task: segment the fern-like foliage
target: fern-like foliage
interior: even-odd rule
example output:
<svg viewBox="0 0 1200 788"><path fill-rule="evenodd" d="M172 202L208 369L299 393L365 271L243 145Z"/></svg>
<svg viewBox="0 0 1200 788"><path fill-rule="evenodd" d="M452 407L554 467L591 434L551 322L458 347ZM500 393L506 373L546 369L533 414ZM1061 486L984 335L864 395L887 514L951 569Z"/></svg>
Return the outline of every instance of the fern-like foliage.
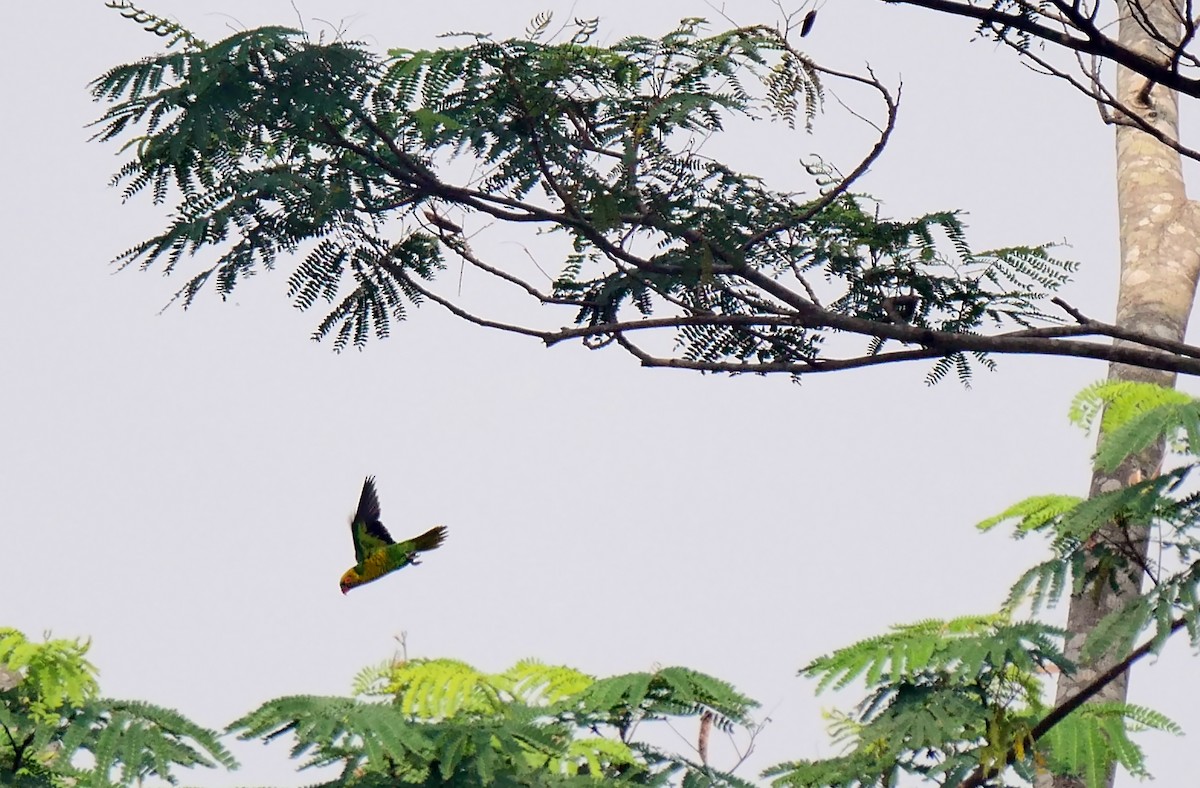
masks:
<svg viewBox="0 0 1200 788"><path fill-rule="evenodd" d="M1103 435L1124 426L1136 417L1165 405L1183 406L1192 402L1192 398L1183 392L1154 384L1136 381L1114 380L1102 380L1089 385L1073 398L1069 412L1069 421L1087 431L1097 427Z"/></svg>
<svg viewBox="0 0 1200 788"><path fill-rule="evenodd" d="M809 165L819 197L783 193L698 152L700 141L738 118L766 117L811 127L824 95L821 69L772 28L748 27L707 35L702 20L690 18L662 37L631 36L605 48L590 44L596 23L581 21L568 42L544 41L551 17L542 14L521 39L499 40L473 33L462 46L428 50L392 49L383 57L353 42L313 43L300 31L274 27L243 31L211 44L171 27L168 52L111 69L92 83L93 97L110 105L98 121L98 139L122 141L133 155L112 179L127 198L143 192L176 205L167 229L122 253L118 263L175 271L191 258L203 259L177 294L185 306L210 286L223 297L255 272L295 259L287 292L300 309L329 305L314 337L331 337L337 350L382 336L430 291L447 251L543 303L565 308L596 345L615 337L614 325L637 331L650 315L669 316L682 359L707 365L737 361L750 370L820 362L827 330L900 321L939 332L972 333L993 325L1025 326L1046 318L1037 303L1062 283L1072 268L1041 245L973 252L958 214L940 211L908 221L881 220L870 199L832 192L839 180L819 159ZM476 254L459 228L497 221L526 223L568 235L574 248L548 292ZM952 351L933 368L931 381L953 371L964 380L986 355ZM168 33L163 21L122 2L114 6L158 34ZM456 182L447 166L458 156L471 156L478 175ZM551 342L556 332L517 328ZM867 353L878 354L886 340L875 338ZM469 315L485 325L514 327ZM901 318L888 304L904 302Z"/></svg>
<svg viewBox="0 0 1200 788"><path fill-rule="evenodd" d="M151 778L159 778L176 785L175 769L201 766L233 768L238 764L221 742L217 733L192 722L174 710L143 702L99 699L77 710L70 719L61 737L62 751L76 753L85 751L91 754L92 766L85 771L70 767L74 777L86 784L109 785L139 785Z"/></svg>
<svg viewBox="0 0 1200 788"><path fill-rule="evenodd" d="M1131 381L1103 381L1092 385L1076 396L1071 408L1070 417L1073 422L1088 430L1099 420L1101 437L1095 460L1101 470L1112 471L1126 458L1162 439L1179 453L1188 453L1194 447L1200 446L1200 405L1184 392L1147 383Z"/></svg>
<svg viewBox="0 0 1200 788"><path fill-rule="evenodd" d="M1129 738L1129 731L1158 730L1182 736L1182 731L1178 725L1158 712L1143 707L1119 703L1092 703L1072 713L1050 730L1042 747L1045 767L1054 773L1082 776L1088 788L1105 786L1113 763L1118 763L1132 775L1143 778L1149 777L1141 748Z"/></svg>
<svg viewBox="0 0 1200 788"><path fill-rule="evenodd" d="M1128 650L1136 636L1154 621L1158 639L1165 639L1176 616L1182 615L1195 641L1195 562L1200 553L1195 527L1200 510L1200 496L1187 492L1185 483L1197 466L1196 446L1200 445L1200 402L1179 391L1143 383L1118 381L1093 384L1074 398L1069 419L1086 430L1099 424L1101 431L1096 457L1097 465L1111 472L1153 443L1164 441L1175 450L1174 465L1149 478L1133 477L1127 486L1095 494L1086 500L1073 496L1046 495L1029 498L978 524L983 530L1014 520L1018 538L1037 531L1049 535L1055 557L1028 570L1013 587L1006 609L1012 610L1024 601L1031 601L1035 612L1044 604L1056 604L1065 588L1078 594L1090 585L1111 584L1121 572L1139 582L1147 576L1153 585L1143 597L1129 600L1094 631L1090 654L1105 653L1116 643ZM1130 527L1151 528L1163 545L1162 558L1151 563L1127 534ZM1178 569L1169 571L1171 558Z"/></svg>
<svg viewBox="0 0 1200 788"><path fill-rule="evenodd" d="M1144 593L1130 594L1089 632L1081 656L1090 665L1114 666L1110 675L1096 670L1089 693L1145 655L1158 652L1173 634L1186 630L1193 645L1200 645L1200 547L1195 534L1200 516L1200 495L1186 492L1183 483L1199 463L1200 402L1179 392L1145 384L1120 382L1092 385L1073 400L1069 418L1083 428L1102 427L1096 461L1113 470L1149 445L1166 440L1176 449L1173 465L1150 477L1131 476L1127 485L1084 497L1050 494L1028 498L977 524L984 531L1011 523L1017 539L1040 533L1049 537L1051 557L1021 574L998 615L918 622L860 642L810 662L801 673L817 680L818 691L863 682L868 694L852 712L831 714L831 734L845 750L835 758L779 764L767 772L778 786L886 786L910 776L941 785L956 785L970 777L973 784L1010 785L1012 779L1031 781L1039 770L1074 776L1091 788L1102 788L1115 765L1138 777L1148 774L1143 753L1129 734L1150 729L1179 734L1179 726L1155 711L1125 704L1083 703L1090 693L1054 710L1042 700L1044 677L1077 669L1062 653L1064 631L1037 621L1016 621L1017 612L1028 604L1035 615L1067 594L1093 593L1098 588L1147 585ZM1134 540L1148 530L1161 540L1160 558L1152 563Z"/></svg>
<svg viewBox="0 0 1200 788"><path fill-rule="evenodd" d="M1011 748L1026 750L1031 728L1043 706L1036 677L1051 669L1071 668L1061 651L1061 630L1035 622L1010 622L1003 616L980 616L943 621L931 620L897 628L890 634L867 640L809 663L802 673L820 679L819 687L841 687L862 678L870 692L852 716L839 719L836 730L850 745L849 752L835 763L799 762L772 771L780 785L805 785L813 776L840 769L846 782L828 784L871 785L908 773L951 785L979 766L1000 763Z"/></svg>
<svg viewBox="0 0 1200 788"><path fill-rule="evenodd" d="M231 724L230 729L244 739L260 738L269 741L289 733L295 739L291 752L293 758L302 759L302 769L336 764L344 766L343 779L352 778L358 771L391 770L397 776L409 777L421 772L420 764L427 764L435 749L431 738L426 731L411 723L387 704L367 703L349 698L294 696L272 700Z"/></svg>
<svg viewBox="0 0 1200 788"><path fill-rule="evenodd" d="M1043 707L1037 676L1051 669L1071 669L1061 650L1062 631L1036 622L1012 622L1002 615L926 621L894 628L891 633L869 639L812 661L801 674L818 679L818 688L841 688L861 679L869 692L853 714L834 715L831 730L848 751L837 758L819 761L796 761L779 765L768 772L776 785L829 785L862 786L891 785L906 773L951 786L982 765L990 769L1003 762L1011 749L1020 750L1019 763L1033 758L1031 729Z"/></svg>
<svg viewBox="0 0 1200 788"><path fill-rule="evenodd" d="M99 697L94 667L84 658L89 644L75 640L30 641L14 629L0 629L0 732L0 784L18 786L88 786L99 788L140 785L153 777L176 785L176 770L198 766L234 768L237 764L220 742L217 733L197 725L173 710L135 701L120 701Z"/></svg>
<svg viewBox="0 0 1200 788"><path fill-rule="evenodd" d="M49 721L57 720L64 705L81 706L96 697L99 688L96 679L96 669L85 657L90 645L85 641L60 639L50 640L40 643L28 639L20 631L10 628L0 628L0 661L12 686L5 689L12 691L18 686L30 712L36 716Z"/></svg>
<svg viewBox="0 0 1200 788"><path fill-rule="evenodd" d="M1195 533L1200 513L1200 495L1186 491L1185 483L1199 462L1200 402L1176 390L1141 383L1107 382L1091 385L1073 400L1069 419L1086 430L1099 426L1100 436L1095 462L1110 473L1148 446L1163 441L1175 451L1167 466L1148 478L1132 474L1126 486L1096 493L1087 499L1061 495L1033 496L978 524L983 531L1010 521L1018 538L1039 532L1049 536L1053 557L1025 571L1012 588L1003 609L1010 616L1028 602L1034 612L1058 602L1066 591L1076 594L1091 593L1102 587L1120 587L1119 578L1148 587L1142 594L1128 596L1090 631L1081 653L1085 660L1116 664L1158 651L1173 634L1186 629L1193 646L1200 644L1200 546ZM1141 750L1127 737L1130 730L1155 729L1178 733L1177 726L1154 712L1136 707L1110 704L1086 704L1046 729L1037 743L1037 762L1057 772L1079 776L1088 786L1101 786L1115 763L1136 775L1146 774ZM1136 541L1146 531L1161 544L1151 560ZM1007 756L1019 773L1026 760L1010 745ZM1070 671L1070 665L1058 664L1059 670Z"/></svg>
<svg viewBox="0 0 1200 788"><path fill-rule="evenodd" d="M487 674L455 659L393 661L364 671L355 680L356 689L370 699L294 697L273 700L231 725L240 738L271 740L288 733L294 739L292 754L304 767L340 765L340 777L322 785L335 786L397 782L448 785L561 785L607 783L630 785L664 785L675 779L682 785L742 786L736 777L640 742L632 736L638 724L707 714L717 727L729 730L749 722L748 713L756 704L716 678L678 667L599 680L570 668L525 660L501 674Z"/></svg>
<svg viewBox="0 0 1200 788"><path fill-rule="evenodd" d="M594 678L571 667L546 664L534 659L527 659L519 662L503 674L505 683L510 693L524 703L531 706L555 705L566 701L582 692L595 682Z"/></svg>
<svg viewBox="0 0 1200 788"><path fill-rule="evenodd" d="M1025 571L1012 588L1004 609L1011 611L1028 602L1034 613L1061 600L1064 590L1079 594L1085 587L1109 584L1121 573L1139 578L1148 573L1156 582L1162 579L1162 567L1149 564L1130 537L1122 536L1130 526L1152 526L1168 540L1176 557L1189 562L1198 549L1192 532L1199 502L1195 495L1173 496L1194 466L1189 464L1143 481L1082 499L1075 496L1049 495L1031 497L978 524L983 531L1010 520L1016 520L1016 537L1036 532L1050 534L1053 557ZM1101 531L1111 523L1122 526L1116 531ZM1156 594L1173 586L1168 582L1157 587Z"/></svg>
<svg viewBox="0 0 1200 788"><path fill-rule="evenodd" d="M966 617L944 621L932 619L913 624L894 627L892 633L874 637L810 662L802 671L803 675L819 679L818 691L831 687L842 688L861 677L869 687L885 681L911 678L931 672L970 676L1011 666L1026 674L1046 669L1050 664L1060 668L1070 668L1056 642L1062 638L1061 630L1034 622L1009 623L1002 615Z"/></svg>
<svg viewBox="0 0 1200 788"><path fill-rule="evenodd" d="M181 43L193 47L203 47L208 44L197 38L175 21L159 16L141 8L128 0L108 0L105 4L108 8L118 10L122 16L133 21L147 31L167 40L165 45L169 48Z"/></svg>

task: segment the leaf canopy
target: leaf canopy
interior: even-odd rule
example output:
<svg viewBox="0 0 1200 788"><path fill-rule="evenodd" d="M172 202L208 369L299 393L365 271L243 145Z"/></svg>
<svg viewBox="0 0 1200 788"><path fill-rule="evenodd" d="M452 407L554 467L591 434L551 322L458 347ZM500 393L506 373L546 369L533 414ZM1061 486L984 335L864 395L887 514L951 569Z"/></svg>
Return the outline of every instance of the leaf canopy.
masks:
<svg viewBox="0 0 1200 788"><path fill-rule="evenodd" d="M662 37L630 36L604 48L589 42L596 26L583 23L568 42L545 42L541 22L530 27L529 38L501 40L473 33L462 46L428 50L392 49L384 57L353 41L312 42L302 32L278 26L242 31L212 44L177 34L167 52L112 69L92 83L93 97L109 105L97 123L99 140L120 140L132 156L112 180L128 198L142 192L176 206L166 229L122 253L117 262L173 272L211 246L217 260L191 272L177 295L186 307L209 285L223 298L250 275L288 261L288 294L301 310L325 303L329 310L314 332L340 349L386 335L412 304L433 300L462 318L554 342L578 338L594 346L617 344L649 364L641 334L670 333L679 364L716 371L799 372L831 369L825 345L835 331L867 337L862 357L838 364L869 365L890 341L922 345L916 356L935 359L931 382L952 372L965 380L985 354L936 349L940 342L997 325L1021 328L1049 318L1038 302L1063 283L1074 265L1052 257L1044 245L973 252L958 212L936 212L910 220L881 219L873 200L849 193L849 184L881 153L895 119L896 103L880 82L826 71L770 27L751 26L708 35L703 20L689 19ZM887 116L878 144L848 177L814 154L796 169L812 183L806 194L770 188L763 178L701 153L705 139L748 120L769 119L812 127L829 78L864 83L878 94ZM448 254L534 303L566 310L573 327L470 313L434 287ZM564 236L569 251L553 276L479 252L463 231L498 221Z"/></svg>

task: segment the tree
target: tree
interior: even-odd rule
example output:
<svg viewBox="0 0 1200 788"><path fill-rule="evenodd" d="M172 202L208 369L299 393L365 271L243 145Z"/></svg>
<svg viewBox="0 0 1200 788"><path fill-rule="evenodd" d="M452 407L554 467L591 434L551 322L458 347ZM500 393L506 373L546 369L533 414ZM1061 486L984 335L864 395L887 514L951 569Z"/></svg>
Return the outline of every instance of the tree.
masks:
<svg viewBox="0 0 1200 788"><path fill-rule="evenodd" d="M984 2L949 0L894 0L975 20L981 33L1002 42L1045 73L1062 80L1096 103L1103 121L1116 127L1118 191L1122 256L1116 325L1169 340L1183 339L1200 277L1200 234L1195 203L1187 199L1181 157L1199 159L1200 154L1181 140L1178 95L1200 97L1195 16L1191 4L1164 0L1118 0L1110 5L1098 2ZM1139 557L1113 587L1072 597L1068 615L1069 655L1079 660L1085 636L1119 608L1123 599L1138 593L1146 578L1136 567L1145 560L1151 545L1149 529L1115 522L1099 537L1100 544L1137 545ZM1094 473L1090 489L1095 494L1159 474L1163 446L1151 446L1124 466ZM1062 677L1058 689L1060 701L1115 664L1113 656L1082 664L1077 672ZM1112 380L1141 380L1173 385L1174 376L1114 363L1109 373ZM1100 694L1103 700L1125 700L1128 678L1124 673ZM1059 788L1078 786L1078 782L1065 776L1054 781ZM1062 52L1073 56L1076 68L1063 65ZM1119 19L1115 38L1108 22ZM1115 64L1115 81L1107 77Z"/></svg>
<svg viewBox="0 0 1200 788"><path fill-rule="evenodd" d="M176 784L176 770L198 766L235 768L236 762L218 740L218 734L195 724L174 711L138 701L122 701L100 697L94 667L85 659L89 644L75 640L51 640L35 644L16 630L0 627L0 751L0 784L25 788L59 788L63 786L94 786L98 788L138 785L151 776Z"/></svg>
<svg viewBox="0 0 1200 788"><path fill-rule="evenodd" d="M1097 322L1063 301L1050 301L1076 324L1052 325L1042 306L1070 268L1038 245L973 254L955 214L935 214L908 221L881 221L864 197L849 192L855 178L884 151L897 103L880 81L826 70L793 48L785 32L750 26L704 39L695 20L660 39L633 38L607 49L589 45L590 25L583 25L569 44L540 43L550 20L537 21L525 40L498 42L481 35L460 49L395 53L387 63L344 41L315 46L300 33L278 29L248 31L209 46L178 27L119 2L129 15L171 40L175 52L110 72L95 83L96 96L115 103L102 120L103 139L133 135L138 152L118 177L130 195L148 187L162 201L176 188L187 198L170 228L124 255L126 264L175 266L206 245L225 245L217 264L192 277L179 294L186 306L210 280L225 295L248 273L298 249L308 254L289 279L291 294L303 309L324 299L336 305L315 332L342 347L387 332L409 302L430 300L473 322L554 342L579 338L596 347L619 346L646 364L712 371L803 374L911 359L932 359L931 380L955 370L964 379L988 353L1040 353L1089 357L1170 372L1195 370L1197 350L1156 328ZM821 192L807 199L769 190L758 179L696 154L687 135L718 131L730 116L758 111L792 122L815 113L824 80L846 79L874 89L884 109L877 143L845 178L817 157L810 169ZM545 226L566 235L572 248L550 289L478 255L461 229L469 224L444 206L501 220ZM437 292L431 284L447 252L541 304L571 309L574 326L547 328L474 313ZM488 167L481 180L453 179L448 157L469 151ZM844 355L834 332L865 337L865 345ZM1121 526L1099 541L1119 545L1129 531ZM644 336L669 332L679 352ZM1111 337L1118 343L1081 342L1079 336ZM1126 575L1138 563L1121 551ZM396 216L408 224L394 229L385 223Z"/></svg>
<svg viewBox="0 0 1200 788"><path fill-rule="evenodd" d="M571 339L624 349L644 364L706 371L804 374L916 359L934 359L931 380L956 370L963 379L989 353L1039 353L1097 358L1165 370L1200 371L1200 350L1094 321L1063 302L1054 305L1076 324L1031 326L1053 320L1042 306L1073 267L1036 245L974 253L953 211L893 222L878 219L869 200L848 193L855 179L882 153L897 114L895 99L878 80L824 69L793 48L785 34L768 27L743 27L705 39L695 19L660 39L633 37L607 49L587 45L590 28L579 29L568 44L540 43L550 18L535 23L527 39L499 42L480 36L463 48L412 52L394 49L388 61L349 43L313 44L301 32L279 28L245 31L210 46L179 27L122 3L112 4L167 39L174 52L111 70L92 85L95 98L113 103L99 122L99 139L129 138L137 151L114 179L128 198L146 189L161 203L176 189L184 199L168 229L122 254L121 263L172 270L205 246L223 247L216 263L193 274L177 295L186 307L210 282L223 297L259 267L273 267L282 253L308 251L288 279L289 293L302 310L324 301L335 305L314 332L340 348L386 335L412 302L432 301L473 322L555 343ZM777 191L693 150L699 135L715 133L732 117L763 115L810 124L823 94L822 79L844 80L871 88L884 109L877 143L846 177L814 155L808 166L820 195L808 198ZM480 257L459 230L466 219L444 216L445 208L566 235L572 249L546 292L531 277ZM549 329L471 313L430 288L447 252L541 305L565 307L576 325ZM455 155L470 152L487 171L477 179L446 169ZM844 356L825 350L833 333L863 337L866 344ZM657 331L673 335L678 353L658 352ZM1080 335L1122 338L1124 345L1079 341ZM987 325L1011 330L984 337Z"/></svg>
<svg viewBox="0 0 1200 788"><path fill-rule="evenodd" d="M1180 456L1178 463L1157 476L1083 497L1047 494L1029 498L980 523L982 530L1013 521L1017 539L1037 532L1051 537L1051 557L1028 570L1016 581L1005 604L998 613L949 621L927 620L857 643L811 662L802 673L820 679L819 689L863 680L870 692L853 713L834 716L833 732L848 745L846 754L829 760L785 763L768 771L782 785L888 786L904 773L963 788L1009 785L1010 777L1033 781L1065 778L1095 788L1109 782L1118 764L1136 776L1147 776L1143 755L1127 733L1150 728L1179 733L1178 725L1153 710L1101 698L1133 664L1158 651L1169 638L1186 629L1193 645L1200 643L1195 527L1200 496L1177 492L1195 468L1200 435L1200 402L1176 391L1144 383L1110 380L1083 391L1072 406L1072 419L1087 429L1103 421L1095 467L1108 474L1151 446L1169 442ZM1147 593L1129 593L1076 644L1078 659L1107 667L1084 675L1067 647L1074 633L1039 621L1037 615L1065 594L1094 596L1119 584L1131 563L1153 580ZM1157 531L1165 553L1153 562L1143 558L1140 544L1107 541L1113 525ZM1076 678L1074 692L1059 693L1052 706L1042 699L1042 676L1055 673ZM1016 618L1028 608L1031 618Z"/></svg>
<svg viewBox="0 0 1200 788"><path fill-rule="evenodd" d="M485 674L460 661L397 658L359 673L352 698L293 696L270 700L229 725L227 734L270 742L288 733L295 738L290 755L304 768L334 765L342 771L325 786L416 785L596 785L663 785L676 776L687 786L743 786L749 784L709 764L705 739L713 731L747 730L755 703L718 679L678 666L599 679L575 670L526 660L499 674ZM138 701L99 699L94 667L84 659L89 644L66 639L34 644L14 629L0 629L0 778L5 786L36 788L131 786L153 776L177 785L177 767L238 768L216 733L199 727L171 710ZM640 740L638 729L690 719L700 722L701 736L694 761Z"/></svg>
<svg viewBox="0 0 1200 788"><path fill-rule="evenodd" d="M229 731L244 739L272 740L287 732L295 736L292 758L306 758L301 767L335 765L341 774L322 786L419 784L424 785L596 785L665 785L674 777L684 786L747 786L746 782L709 764L704 739L712 729L728 732L750 725L748 714L757 704L718 679L679 666L598 679L573 669L526 660L499 674L487 674L457 660L396 659L362 672L355 682L355 698L297 696L272 700L231 724ZM639 726L682 721L687 718L698 720L702 731L695 761L638 740Z"/></svg>

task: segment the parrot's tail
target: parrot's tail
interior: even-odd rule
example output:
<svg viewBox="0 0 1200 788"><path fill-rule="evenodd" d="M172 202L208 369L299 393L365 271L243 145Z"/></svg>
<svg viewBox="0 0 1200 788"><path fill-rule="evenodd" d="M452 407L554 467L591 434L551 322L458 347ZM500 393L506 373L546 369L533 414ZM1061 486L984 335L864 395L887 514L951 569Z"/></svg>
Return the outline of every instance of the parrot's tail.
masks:
<svg viewBox="0 0 1200 788"><path fill-rule="evenodd" d="M448 529L444 526L436 526L420 536L416 537L412 540L414 551L419 552L432 550L440 546L445 539Z"/></svg>

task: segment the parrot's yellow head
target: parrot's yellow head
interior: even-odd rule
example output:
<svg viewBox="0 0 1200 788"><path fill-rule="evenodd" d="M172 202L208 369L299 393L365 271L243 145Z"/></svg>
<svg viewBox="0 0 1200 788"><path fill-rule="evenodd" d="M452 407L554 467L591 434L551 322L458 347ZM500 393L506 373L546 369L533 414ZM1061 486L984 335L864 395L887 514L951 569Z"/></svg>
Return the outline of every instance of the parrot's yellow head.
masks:
<svg viewBox="0 0 1200 788"><path fill-rule="evenodd" d="M345 594L351 589L363 583L364 580L353 567L343 574L339 584L342 593Z"/></svg>

